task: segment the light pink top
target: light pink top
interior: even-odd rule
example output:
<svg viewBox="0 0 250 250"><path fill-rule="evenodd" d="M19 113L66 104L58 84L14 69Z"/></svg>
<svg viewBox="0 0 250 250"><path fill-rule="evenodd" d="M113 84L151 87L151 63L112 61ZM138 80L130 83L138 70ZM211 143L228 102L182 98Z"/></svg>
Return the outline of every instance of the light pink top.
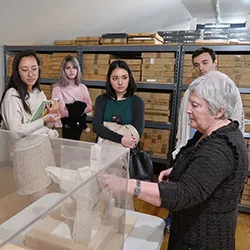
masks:
<svg viewBox="0 0 250 250"><path fill-rule="evenodd" d="M85 113L91 112L92 110L92 102L90 98L88 89L87 88L83 83L78 86L74 84L71 84L65 87L58 85L55 86L52 91L52 98L56 98L59 99L59 111L61 115L61 117L67 117L69 116L67 108L66 108L65 104L69 104L74 102L77 101L85 102L87 106L84 112ZM56 128L57 127L62 127L61 121L60 120L55 123Z"/></svg>

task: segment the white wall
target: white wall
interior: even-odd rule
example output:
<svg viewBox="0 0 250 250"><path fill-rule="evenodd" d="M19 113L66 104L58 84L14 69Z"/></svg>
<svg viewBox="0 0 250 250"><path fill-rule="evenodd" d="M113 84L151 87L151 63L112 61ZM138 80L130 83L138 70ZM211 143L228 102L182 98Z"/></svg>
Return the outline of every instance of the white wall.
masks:
<svg viewBox="0 0 250 250"><path fill-rule="evenodd" d="M159 30L187 30L193 27L191 19L196 18L198 23L215 21L215 12L210 6L213 1L203 0L130 0L123 1L111 0L44 0L40 1L36 0L0 0L0 46L4 44L10 45L41 44L53 44L53 40L64 39L74 39L78 36L99 36L104 33L119 32L155 32ZM250 4L242 4L242 0L221 0L222 5L221 12L221 21L232 21L232 17L239 18L235 22L245 20L247 16L235 16L234 11L232 14L232 5L238 13L250 13ZM3 52L0 48L0 94L3 87ZM224 17L224 7L230 12Z"/></svg>
<svg viewBox="0 0 250 250"><path fill-rule="evenodd" d="M74 39L78 36L90 36L99 35L109 32L154 32L173 24L179 23L191 17L189 13L180 0L171 1L169 0L130 0L123 1L111 0L74 0L70 1L66 0L41 0L43 1L25 0L20 1L14 0L0 0L0 44L12 44L51 43L55 40L60 39Z"/></svg>

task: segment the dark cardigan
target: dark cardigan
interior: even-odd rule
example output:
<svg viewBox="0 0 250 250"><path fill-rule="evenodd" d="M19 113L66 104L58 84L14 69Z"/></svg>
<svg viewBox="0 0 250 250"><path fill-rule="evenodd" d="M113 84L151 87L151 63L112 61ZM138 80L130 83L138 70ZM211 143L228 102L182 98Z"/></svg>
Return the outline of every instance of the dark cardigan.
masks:
<svg viewBox="0 0 250 250"><path fill-rule="evenodd" d="M107 128L103 125L103 118L107 103L109 97L107 95L103 94L103 95L98 96L95 103L95 107L93 121L92 120L93 131L99 136L105 139L119 143L121 143L121 140L123 136ZM137 130L141 138L143 132L144 126L144 101L138 96L134 95L132 98L131 108L132 116L132 121L131 125L133 125Z"/></svg>
<svg viewBox="0 0 250 250"><path fill-rule="evenodd" d="M225 126L215 131L209 136L201 140L196 147L194 146L202 135L199 131L194 135L193 139L189 140L187 145L183 147L177 156L173 169L168 182L163 181L158 184L163 207L167 207L172 213L172 218L169 245L168 249L182 250L183 249L213 249L228 250L235 249L235 235L237 216L237 207L247 172L248 166L248 157L246 144L236 122L232 122L227 126Z"/></svg>

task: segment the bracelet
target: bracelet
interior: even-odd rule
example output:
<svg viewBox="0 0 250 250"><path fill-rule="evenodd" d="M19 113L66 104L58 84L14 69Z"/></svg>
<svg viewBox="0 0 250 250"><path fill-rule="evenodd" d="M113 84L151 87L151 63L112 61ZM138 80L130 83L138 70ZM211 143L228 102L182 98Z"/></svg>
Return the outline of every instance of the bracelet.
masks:
<svg viewBox="0 0 250 250"><path fill-rule="evenodd" d="M134 191L134 196L137 197L138 197L139 193L140 195L141 187L141 181L137 179L136 181L136 185Z"/></svg>

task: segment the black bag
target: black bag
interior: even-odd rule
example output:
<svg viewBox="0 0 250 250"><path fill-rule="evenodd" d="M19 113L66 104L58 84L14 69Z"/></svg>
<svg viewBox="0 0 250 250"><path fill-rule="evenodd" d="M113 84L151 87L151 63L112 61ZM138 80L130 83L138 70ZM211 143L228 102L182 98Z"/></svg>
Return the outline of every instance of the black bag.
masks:
<svg viewBox="0 0 250 250"><path fill-rule="evenodd" d="M130 159L129 171L131 180L132 179L137 179L145 181L153 181L153 166L152 157L150 152L137 152L130 150L132 151Z"/></svg>

